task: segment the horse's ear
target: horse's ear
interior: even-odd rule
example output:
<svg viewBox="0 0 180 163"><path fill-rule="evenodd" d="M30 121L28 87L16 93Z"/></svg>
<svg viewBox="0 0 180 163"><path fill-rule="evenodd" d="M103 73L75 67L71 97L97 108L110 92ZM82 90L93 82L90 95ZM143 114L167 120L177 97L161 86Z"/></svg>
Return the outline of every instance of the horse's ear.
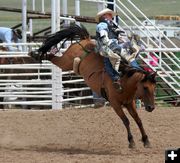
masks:
<svg viewBox="0 0 180 163"><path fill-rule="evenodd" d="M150 75L150 79L154 84L156 81L157 70L156 72L152 72Z"/></svg>
<svg viewBox="0 0 180 163"><path fill-rule="evenodd" d="M152 79L156 79L155 78L157 74L157 71L152 73L151 74Z"/></svg>

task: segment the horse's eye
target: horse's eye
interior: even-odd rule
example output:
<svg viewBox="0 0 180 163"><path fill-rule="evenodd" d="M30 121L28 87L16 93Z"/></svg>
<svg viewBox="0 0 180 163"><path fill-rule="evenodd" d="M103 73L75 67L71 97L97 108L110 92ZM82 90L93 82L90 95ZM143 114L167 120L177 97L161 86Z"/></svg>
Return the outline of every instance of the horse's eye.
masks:
<svg viewBox="0 0 180 163"><path fill-rule="evenodd" d="M148 91L148 87L144 87L144 91Z"/></svg>

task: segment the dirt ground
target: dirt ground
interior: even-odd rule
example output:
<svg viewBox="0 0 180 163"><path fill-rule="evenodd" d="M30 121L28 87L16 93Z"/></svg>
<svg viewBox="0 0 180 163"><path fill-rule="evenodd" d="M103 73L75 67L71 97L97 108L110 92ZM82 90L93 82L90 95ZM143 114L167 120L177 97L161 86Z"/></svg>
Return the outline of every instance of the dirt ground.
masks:
<svg viewBox="0 0 180 163"><path fill-rule="evenodd" d="M52 110L43 111L27 110L0 110L0 163L164 163L165 155L164 157L165 149L172 149L180 147L180 108L159 108L150 113L147 112L142 109L138 110L138 111L151 142L151 148L144 148L140 140L141 136L136 124L126 111L125 112L128 116L131 122L131 126L136 144L136 149L129 149L128 146L126 130L121 121L110 106L105 108L95 109L91 108L87 109L69 109L52 111Z"/></svg>

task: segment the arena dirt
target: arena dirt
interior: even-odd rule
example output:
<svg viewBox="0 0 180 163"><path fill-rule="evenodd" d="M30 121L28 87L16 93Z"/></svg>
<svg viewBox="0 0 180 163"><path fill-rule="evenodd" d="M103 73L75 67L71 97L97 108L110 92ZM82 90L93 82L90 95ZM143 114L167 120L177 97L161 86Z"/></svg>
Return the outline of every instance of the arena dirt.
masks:
<svg viewBox="0 0 180 163"><path fill-rule="evenodd" d="M142 109L138 110L138 111L151 142L151 148L144 148L142 142L140 141L141 137L139 130L133 120L125 110L131 122L131 126L136 144L136 148L132 150L128 148L127 136L125 127L114 111L109 107L96 109L91 108L87 109L69 109L52 111L52 110L43 111L31 110L0 110L0 163L164 163L164 157L165 149L180 147L180 108L158 108L150 114Z"/></svg>

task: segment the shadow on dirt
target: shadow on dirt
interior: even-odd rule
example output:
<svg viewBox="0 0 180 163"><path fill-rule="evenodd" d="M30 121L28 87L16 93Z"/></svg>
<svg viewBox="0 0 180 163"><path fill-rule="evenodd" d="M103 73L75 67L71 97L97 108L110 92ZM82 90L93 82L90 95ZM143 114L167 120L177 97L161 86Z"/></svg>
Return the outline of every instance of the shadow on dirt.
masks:
<svg viewBox="0 0 180 163"><path fill-rule="evenodd" d="M75 155L73 154L78 155L78 154L95 155L123 155L120 150L118 151L114 149L108 148L110 149L98 149L76 148L72 147L66 148L60 148L60 147L56 145L57 146L51 147L53 146L47 147L49 146L41 146L43 147L35 146L19 147L0 147L0 149L4 149L14 151L31 151L47 153L58 153L68 155Z"/></svg>

